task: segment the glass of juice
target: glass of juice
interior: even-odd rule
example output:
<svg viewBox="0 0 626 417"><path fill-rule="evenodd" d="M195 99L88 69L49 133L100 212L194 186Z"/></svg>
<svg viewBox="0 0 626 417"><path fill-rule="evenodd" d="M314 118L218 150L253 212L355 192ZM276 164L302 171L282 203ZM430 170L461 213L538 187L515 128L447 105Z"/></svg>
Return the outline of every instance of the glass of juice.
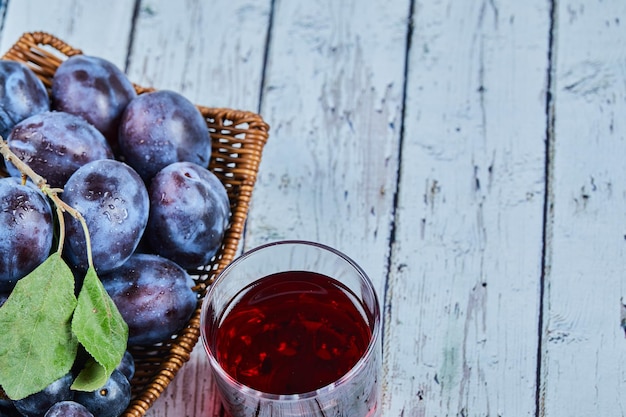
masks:
<svg viewBox="0 0 626 417"><path fill-rule="evenodd" d="M203 302L201 320L201 336L224 408L231 417L296 417L331 416L354 417L376 416L380 415L381 321L378 299L371 281L358 265L339 251L317 243L302 241L280 241L261 246L242 255L225 268L211 285Z"/></svg>

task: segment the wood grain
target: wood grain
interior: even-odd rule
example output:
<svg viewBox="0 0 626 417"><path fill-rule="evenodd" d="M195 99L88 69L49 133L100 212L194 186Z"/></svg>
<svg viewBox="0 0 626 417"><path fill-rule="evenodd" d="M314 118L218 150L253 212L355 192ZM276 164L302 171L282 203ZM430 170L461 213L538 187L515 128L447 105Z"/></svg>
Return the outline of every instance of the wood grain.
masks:
<svg viewBox="0 0 626 417"><path fill-rule="evenodd" d="M138 13L128 71L129 77L139 84L160 89L171 89L184 95L194 103L209 107L224 107L254 111L258 110L270 9L270 1L238 0L234 1L224 0L207 2L199 0L172 1L160 0L142 3Z"/></svg>
<svg viewBox="0 0 626 417"><path fill-rule="evenodd" d="M558 24L554 41L554 61L552 151L549 230L549 267L546 272L545 325L543 335L543 351L541 399L541 415L622 416L626 414L626 348L623 306L626 294L626 277L624 273L625 237L626 178L624 122L626 113L626 29L625 25L626 4L618 1L594 2L565 1L558 3L556 14Z"/></svg>
<svg viewBox="0 0 626 417"><path fill-rule="evenodd" d="M25 32L45 31L56 36L87 54L93 54L109 60L124 69L132 26L135 0L95 0L87 2L76 0L27 0L8 2L0 44L0 50L5 51Z"/></svg>
<svg viewBox="0 0 626 417"><path fill-rule="evenodd" d="M395 238L387 297L386 364L392 384L388 388L389 415L432 416L530 416L535 414L535 383L536 379L539 297L543 215L545 150L545 92L548 63L546 52L550 18L548 5L544 1L522 2L442 2L424 2L417 5L409 64L406 112Z"/></svg>

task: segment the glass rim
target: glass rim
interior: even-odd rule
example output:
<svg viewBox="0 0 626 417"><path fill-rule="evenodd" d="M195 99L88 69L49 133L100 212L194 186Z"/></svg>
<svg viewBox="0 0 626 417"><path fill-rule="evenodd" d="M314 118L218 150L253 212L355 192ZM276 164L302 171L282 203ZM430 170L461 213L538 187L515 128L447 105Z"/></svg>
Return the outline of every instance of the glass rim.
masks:
<svg viewBox="0 0 626 417"><path fill-rule="evenodd" d="M281 240L263 244L245 252L230 263L222 270L208 288L201 306L200 323L200 330L203 347L213 370L219 373L219 376L240 391L252 396L273 401L297 401L323 395L346 383L360 370L365 367L366 363L374 353L374 349L378 346L378 340L381 336L381 315L378 297L373 284L369 277L359 265L349 257L340 251L324 244L305 240ZM223 280L227 273L239 263L267 247L292 245L311 246L331 253L338 256L355 269L373 298L373 308L371 314L374 322L368 327L372 328L372 333L366 350L356 363L343 375L335 381L314 390L302 393L288 394L275 394L261 391L239 382L223 369L217 360L215 355L208 342L206 332L206 312L215 285Z"/></svg>

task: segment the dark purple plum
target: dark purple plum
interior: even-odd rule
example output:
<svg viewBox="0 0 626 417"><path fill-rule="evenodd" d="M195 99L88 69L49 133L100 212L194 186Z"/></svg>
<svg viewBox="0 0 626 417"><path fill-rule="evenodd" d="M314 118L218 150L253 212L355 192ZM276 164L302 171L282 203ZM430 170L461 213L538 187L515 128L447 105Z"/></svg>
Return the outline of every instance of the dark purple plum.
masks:
<svg viewBox="0 0 626 417"><path fill-rule="evenodd" d="M5 303L8 298L10 294L10 292L0 292L0 308ZM0 404L1 406L1 401Z"/></svg>
<svg viewBox="0 0 626 417"><path fill-rule="evenodd" d="M0 135L6 139L13 127L18 123L26 118L36 114L50 110L50 103L47 91L43 83L31 69L24 64L8 60L0 60Z"/></svg>
<svg viewBox="0 0 626 417"><path fill-rule="evenodd" d="M185 97L175 92L167 90L162 90L139 95L129 103L122 116L120 124L119 143L121 152L128 164L134 167L147 183L159 170L174 162L185 161L193 162L208 167L211 155L211 139L206 122L198 109Z"/></svg>
<svg viewBox="0 0 626 417"><path fill-rule="evenodd" d="M0 417L23 417L17 410L13 404L13 401L7 397L5 393L0 389Z"/></svg>
<svg viewBox="0 0 626 417"><path fill-rule="evenodd" d="M82 117L92 124L107 138L113 149L117 149L118 128L121 115L128 103L136 96L136 92L132 84L124 73L116 65L105 59L99 57L84 55L76 55L69 58L60 65L53 76L51 92L52 109L68 112Z"/></svg>
<svg viewBox="0 0 626 417"><path fill-rule="evenodd" d="M21 413L12 405L12 403L8 405L4 405L0 403L0 417L23 417Z"/></svg>
<svg viewBox="0 0 626 417"><path fill-rule="evenodd" d="M229 220L230 208L226 189L216 176L207 169L191 162L178 162L169 165L161 170L152 180L149 187L150 203L150 214L146 234L147 239L154 252L170 259L185 268L194 268L206 265L219 249Z"/></svg>
<svg viewBox="0 0 626 417"><path fill-rule="evenodd" d="M125 376L118 370L115 369L105 384L100 388L94 391L89 392L83 391L76 391L74 394L74 401L81 404L91 412L94 416L101 417L118 417L128 407L131 397L131 387L129 382Z"/></svg>
<svg viewBox="0 0 626 417"><path fill-rule="evenodd" d="M116 160L103 159L87 163L74 172L65 185L62 197L65 202L80 212L86 221L90 236L94 266L97 272L102 273L120 267L134 252L146 227L149 211L149 200L146 188L142 180L134 170L124 163ZM80 271L88 268L87 259L86 238L79 222L66 216L66 238L64 254L69 263Z"/></svg>
<svg viewBox="0 0 626 417"><path fill-rule="evenodd" d="M20 180L11 177L0 179L0 291L10 291L18 280L25 276L38 266L49 256L52 246L54 231L53 218L50 205L44 194L31 185L22 185Z"/></svg>
<svg viewBox="0 0 626 417"><path fill-rule="evenodd" d="M124 265L100 277L103 285L113 300L129 328L128 345L133 346L150 345L164 341L184 327L198 304L196 294L192 291L193 281L185 270L170 260L153 254L134 254Z"/></svg>
<svg viewBox="0 0 626 417"><path fill-rule="evenodd" d="M88 162L101 159L113 159L113 153L104 136L94 127L81 117L63 112L51 112L38 113L26 119L17 124L11 132L8 138L9 147L16 155L38 174L44 177L52 187L62 188L67 180L74 171ZM21 173L11 164L7 164L7 170L12 176L20 177Z"/></svg>
<svg viewBox="0 0 626 417"><path fill-rule="evenodd" d="M71 400L73 395L70 387L73 381L73 375L69 373L53 382L41 391L28 396L22 399L13 402L16 409L25 417L43 417L50 407L61 401Z"/></svg>
<svg viewBox="0 0 626 417"><path fill-rule="evenodd" d="M68 401L59 402L52 406L46 413L43 417L94 417L94 415L85 407L81 404L73 401Z"/></svg>
<svg viewBox="0 0 626 417"><path fill-rule="evenodd" d="M124 354L120 363L116 369L123 373L130 382L134 376L135 370L135 363L134 358L130 352L126 351Z"/></svg>

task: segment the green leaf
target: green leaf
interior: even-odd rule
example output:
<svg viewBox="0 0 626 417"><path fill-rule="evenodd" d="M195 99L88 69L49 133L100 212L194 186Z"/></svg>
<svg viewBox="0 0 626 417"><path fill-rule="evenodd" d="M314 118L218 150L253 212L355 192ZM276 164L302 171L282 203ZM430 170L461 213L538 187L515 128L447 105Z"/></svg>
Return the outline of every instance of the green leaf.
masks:
<svg viewBox="0 0 626 417"><path fill-rule="evenodd" d="M90 268L87 272L79 296L72 323L72 330L80 343L98 364L102 367L103 371L86 370L82 377L77 379L71 387L75 390L92 391L103 385L111 374L121 361L127 347L128 327L114 303L104 288L94 269Z"/></svg>
<svg viewBox="0 0 626 417"><path fill-rule="evenodd" d="M105 368L98 363L92 358L88 358L83 368L72 384L72 389L83 391L94 391L103 386L107 382L108 376Z"/></svg>
<svg viewBox="0 0 626 417"><path fill-rule="evenodd" d="M62 259L59 253L55 253L28 275L18 281L10 296L0 309L0 384L10 398L17 400L40 391L69 372L75 360L77 349L77 341L71 331L71 317L77 302L74 292L74 278L71 270Z"/></svg>

